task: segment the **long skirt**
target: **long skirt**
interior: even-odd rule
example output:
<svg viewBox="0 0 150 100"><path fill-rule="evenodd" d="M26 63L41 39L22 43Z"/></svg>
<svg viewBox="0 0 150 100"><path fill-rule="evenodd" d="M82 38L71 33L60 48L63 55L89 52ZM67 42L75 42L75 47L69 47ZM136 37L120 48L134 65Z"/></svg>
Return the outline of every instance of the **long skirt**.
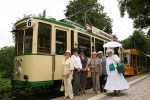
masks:
<svg viewBox="0 0 150 100"><path fill-rule="evenodd" d="M111 71L109 76L108 74L106 85L105 83L105 85L104 89L109 90L122 90L130 88L129 87L129 85L125 79L122 73L118 73L118 71L116 70L113 71Z"/></svg>

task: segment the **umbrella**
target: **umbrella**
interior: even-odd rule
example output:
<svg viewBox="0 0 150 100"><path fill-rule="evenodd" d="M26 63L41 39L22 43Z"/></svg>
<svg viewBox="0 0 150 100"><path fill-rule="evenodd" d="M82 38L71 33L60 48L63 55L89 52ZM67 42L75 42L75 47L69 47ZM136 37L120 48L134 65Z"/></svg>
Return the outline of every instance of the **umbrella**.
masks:
<svg viewBox="0 0 150 100"><path fill-rule="evenodd" d="M113 42L109 42L103 45L103 47L121 47L123 45L118 42L111 41Z"/></svg>

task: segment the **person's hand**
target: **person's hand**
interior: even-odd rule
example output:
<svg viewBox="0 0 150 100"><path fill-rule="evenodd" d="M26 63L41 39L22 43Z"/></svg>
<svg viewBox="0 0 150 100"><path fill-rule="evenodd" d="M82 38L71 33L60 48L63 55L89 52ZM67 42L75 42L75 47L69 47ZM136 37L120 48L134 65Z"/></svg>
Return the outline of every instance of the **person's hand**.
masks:
<svg viewBox="0 0 150 100"><path fill-rule="evenodd" d="M99 75L102 76L102 74Z"/></svg>
<svg viewBox="0 0 150 100"><path fill-rule="evenodd" d="M91 68L94 68L94 66L91 66Z"/></svg>
<svg viewBox="0 0 150 100"><path fill-rule="evenodd" d="M86 71L86 67L85 69L82 69L82 71Z"/></svg>
<svg viewBox="0 0 150 100"><path fill-rule="evenodd" d="M67 75L67 78L69 78L70 74L69 72Z"/></svg>
<svg viewBox="0 0 150 100"><path fill-rule="evenodd" d="M80 68L79 69L78 67L77 72L80 72Z"/></svg>

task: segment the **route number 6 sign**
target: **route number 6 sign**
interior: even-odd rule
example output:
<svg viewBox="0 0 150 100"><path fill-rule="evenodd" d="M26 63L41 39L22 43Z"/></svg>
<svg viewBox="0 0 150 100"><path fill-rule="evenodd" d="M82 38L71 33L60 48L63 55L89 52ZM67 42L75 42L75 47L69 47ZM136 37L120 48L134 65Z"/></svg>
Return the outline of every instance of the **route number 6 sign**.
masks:
<svg viewBox="0 0 150 100"><path fill-rule="evenodd" d="M32 27L34 24L33 18L31 18L27 20L27 27Z"/></svg>

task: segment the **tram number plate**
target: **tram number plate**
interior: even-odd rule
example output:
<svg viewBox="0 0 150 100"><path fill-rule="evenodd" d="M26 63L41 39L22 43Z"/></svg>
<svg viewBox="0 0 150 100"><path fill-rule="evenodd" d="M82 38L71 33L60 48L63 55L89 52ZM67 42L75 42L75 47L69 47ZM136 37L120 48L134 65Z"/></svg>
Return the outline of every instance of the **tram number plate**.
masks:
<svg viewBox="0 0 150 100"><path fill-rule="evenodd" d="M27 27L32 27L33 25L33 18L31 18L27 20Z"/></svg>

